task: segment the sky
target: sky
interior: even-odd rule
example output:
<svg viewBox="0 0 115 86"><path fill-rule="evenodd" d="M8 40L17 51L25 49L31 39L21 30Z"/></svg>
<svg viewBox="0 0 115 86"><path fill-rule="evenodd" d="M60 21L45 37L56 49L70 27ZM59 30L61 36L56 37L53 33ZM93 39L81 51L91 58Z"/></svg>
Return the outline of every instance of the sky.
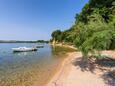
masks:
<svg viewBox="0 0 115 86"><path fill-rule="evenodd" d="M80 13L83 6L89 1L87 0L0 0L0 40L39 40L43 39L44 40L49 40L51 37L51 32L57 29L63 30L62 31L70 28L74 23L75 19L75 15L76 13Z"/></svg>

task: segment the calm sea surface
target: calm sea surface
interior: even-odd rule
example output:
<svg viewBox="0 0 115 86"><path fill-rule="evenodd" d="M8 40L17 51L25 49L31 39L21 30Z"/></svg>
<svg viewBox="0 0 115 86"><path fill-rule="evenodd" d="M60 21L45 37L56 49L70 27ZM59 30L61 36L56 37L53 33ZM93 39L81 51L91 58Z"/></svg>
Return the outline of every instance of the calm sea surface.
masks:
<svg viewBox="0 0 115 86"><path fill-rule="evenodd" d="M27 52L13 53L12 49L11 48L21 47L25 46L27 47L31 47L39 44L29 43L0 43L0 86L32 86L32 84L36 81L38 81L38 86L42 86L47 80L48 82L49 77L51 77L53 72L61 61L66 57L66 54L64 53L71 52L74 50L62 47L52 47L51 45L45 44L44 43L44 48L39 48L38 51L31 52Z"/></svg>

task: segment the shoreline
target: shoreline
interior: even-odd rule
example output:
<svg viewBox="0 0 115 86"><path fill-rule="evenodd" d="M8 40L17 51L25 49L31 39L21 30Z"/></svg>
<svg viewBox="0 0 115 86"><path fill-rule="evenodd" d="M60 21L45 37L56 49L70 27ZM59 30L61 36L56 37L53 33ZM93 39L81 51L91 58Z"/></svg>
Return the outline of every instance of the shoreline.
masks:
<svg viewBox="0 0 115 86"><path fill-rule="evenodd" d="M58 86L57 83L57 82L59 79L63 74L66 75L67 75L69 71L66 72L66 74L64 74L65 69L68 68L66 69L70 68L69 64L70 62L73 58L70 57L76 53L77 52L73 52L71 53L66 53L69 55L65 58L67 59L64 59L64 60L61 64L58 70L59 71L56 71L54 75L51 79L52 80L48 80L50 81L45 85L48 86ZM64 67L67 66L68 65L68 67ZM65 75L65 77L66 77L66 76Z"/></svg>
<svg viewBox="0 0 115 86"><path fill-rule="evenodd" d="M69 59L70 55L74 53L75 52L70 52L66 53L66 58L64 55L64 59L59 62L56 66L56 68L49 74L51 75L46 78L48 78L43 84L39 84L39 82L37 81L34 82L32 86L36 86L40 85L43 86L47 86L48 84L52 79L52 77L53 79L55 75L59 73L62 69L63 67Z"/></svg>

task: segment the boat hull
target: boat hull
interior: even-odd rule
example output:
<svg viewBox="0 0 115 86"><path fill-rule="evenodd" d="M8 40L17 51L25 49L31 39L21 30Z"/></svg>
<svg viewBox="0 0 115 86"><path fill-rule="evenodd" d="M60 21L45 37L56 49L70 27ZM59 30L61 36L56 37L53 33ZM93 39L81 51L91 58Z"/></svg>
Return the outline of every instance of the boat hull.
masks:
<svg viewBox="0 0 115 86"><path fill-rule="evenodd" d="M33 51L37 51L37 48L33 48L23 49L19 49L13 48L13 50L12 48L13 52L26 52Z"/></svg>

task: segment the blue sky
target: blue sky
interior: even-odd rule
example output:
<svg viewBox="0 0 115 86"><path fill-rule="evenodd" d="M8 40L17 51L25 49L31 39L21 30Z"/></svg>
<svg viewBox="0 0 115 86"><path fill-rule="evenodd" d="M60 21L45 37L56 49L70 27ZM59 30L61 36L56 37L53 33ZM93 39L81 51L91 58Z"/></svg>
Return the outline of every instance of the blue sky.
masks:
<svg viewBox="0 0 115 86"><path fill-rule="evenodd" d="M79 13L83 7L88 1L89 0L0 0L0 40L38 40L40 39L49 40L51 37L52 30L53 31L57 29L63 30L67 29L73 25L75 20L74 18L76 13Z"/></svg>

